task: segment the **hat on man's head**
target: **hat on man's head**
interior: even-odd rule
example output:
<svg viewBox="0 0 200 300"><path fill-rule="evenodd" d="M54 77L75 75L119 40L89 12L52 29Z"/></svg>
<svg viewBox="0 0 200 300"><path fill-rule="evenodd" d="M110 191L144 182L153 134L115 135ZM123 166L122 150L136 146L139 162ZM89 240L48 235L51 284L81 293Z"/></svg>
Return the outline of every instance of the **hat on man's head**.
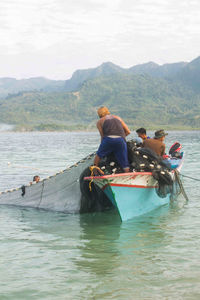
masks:
<svg viewBox="0 0 200 300"><path fill-rule="evenodd" d="M100 107L97 111L98 114L100 118L101 118L109 114L110 114L110 113L107 107L105 106L101 106L103 107Z"/></svg>
<svg viewBox="0 0 200 300"><path fill-rule="evenodd" d="M155 134L154 139L158 139L164 136L168 135L168 133L165 133L164 130L159 130L155 132Z"/></svg>

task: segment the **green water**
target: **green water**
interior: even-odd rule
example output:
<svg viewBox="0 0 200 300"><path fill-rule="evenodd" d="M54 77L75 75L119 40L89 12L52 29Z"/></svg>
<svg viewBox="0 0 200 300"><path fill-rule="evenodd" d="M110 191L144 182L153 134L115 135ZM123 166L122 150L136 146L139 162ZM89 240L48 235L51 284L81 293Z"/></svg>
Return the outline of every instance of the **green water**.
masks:
<svg viewBox="0 0 200 300"><path fill-rule="evenodd" d="M39 210L0 206L0 299L168 299L200 299L200 240L199 236L200 224L200 182L184 178L184 185L189 198L188 204L182 196L169 206L165 206L154 211L145 216L137 218L121 223L117 213L113 212L79 215L69 215ZM35 171L12 169L6 168L5 162L14 157L18 164L28 163L32 166L48 167L55 171L63 166L76 160L77 156L85 156L85 151L92 152L98 144L99 139L98 135L88 133L54 134L50 133L16 134L11 133L9 139L7 134L0 134L1 157L0 161L1 173L1 186L5 187L14 185L16 181L19 183L28 181ZM167 146L178 140L183 144L186 157L182 173L199 178L200 156L199 146L200 136L199 132L172 132L167 139ZM12 154L5 149L12 149ZM70 159L67 153L71 153ZM50 150L47 143L51 145Z"/></svg>

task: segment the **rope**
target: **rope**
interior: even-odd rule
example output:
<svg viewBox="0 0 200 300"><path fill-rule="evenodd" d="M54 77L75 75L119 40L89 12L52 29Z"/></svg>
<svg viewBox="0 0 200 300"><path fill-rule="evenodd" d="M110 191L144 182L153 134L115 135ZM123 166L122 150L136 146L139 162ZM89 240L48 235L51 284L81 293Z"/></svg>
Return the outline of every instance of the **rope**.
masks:
<svg viewBox="0 0 200 300"><path fill-rule="evenodd" d="M104 175L104 173L99 167L95 166L90 166L89 168L91 172L91 176L92 178L89 183L89 189L91 193L92 189L92 186L91 185L94 179L95 174L94 171L95 170L100 171L98 172L102 175Z"/></svg>
<svg viewBox="0 0 200 300"><path fill-rule="evenodd" d="M19 165L9 162L7 162L8 166L11 167L24 168L22 169L26 168L29 169L43 172L48 173L52 173L52 171L48 170L41 169L39 168L35 168L28 166ZM80 161L79 161L73 165L67 168L67 169L71 168L70 169L75 166L78 166L79 163L83 163L85 162L95 155L96 152L92 153L86 157L84 158Z"/></svg>
<svg viewBox="0 0 200 300"><path fill-rule="evenodd" d="M180 173L181 176L191 179L196 181L200 181L200 179L189 176L185 175Z"/></svg>
<svg viewBox="0 0 200 300"><path fill-rule="evenodd" d="M182 193L182 194L188 203L189 199L185 191L179 175L179 173L176 169L175 171L175 175L181 191Z"/></svg>
<svg viewBox="0 0 200 300"><path fill-rule="evenodd" d="M25 166L14 164L9 163L11 162L6 163L9 165L7 166L21 168L25 168L39 171L47 173L51 173L50 172L49 170L45 170L37 168L29 167L30 166Z"/></svg>

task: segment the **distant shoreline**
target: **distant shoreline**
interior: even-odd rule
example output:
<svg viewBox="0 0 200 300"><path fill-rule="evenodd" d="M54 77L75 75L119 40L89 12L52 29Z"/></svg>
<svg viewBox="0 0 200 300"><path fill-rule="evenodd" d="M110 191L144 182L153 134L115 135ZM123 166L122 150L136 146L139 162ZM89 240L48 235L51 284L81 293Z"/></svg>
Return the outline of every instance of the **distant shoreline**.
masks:
<svg viewBox="0 0 200 300"><path fill-rule="evenodd" d="M89 132L98 132L98 130L96 129L91 130L79 129L75 129L71 130L0 130L0 134L3 133L35 133L33 132L42 133L48 133L46 132L53 133L59 133L64 132L62 133L68 132L66 133L73 132ZM172 129L172 128L169 129L163 126L157 126L159 127L147 129L147 131L155 131L161 128L167 131L173 132L174 131L200 131L200 128L176 128ZM133 128L135 129L131 129L130 128L131 132L135 132L137 128Z"/></svg>
<svg viewBox="0 0 200 300"><path fill-rule="evenodd" d="M17 133L22 132L20 133L26 132L30 133L31 132L96 132L97 130L95 124L85 125L63 125L47 124L33 125L27 125L29 124L24 125L0 123L0 133L5 132L15 132ZM131 131L135 132L137 128L141 127L145 127L148 131L155 131L159 129L163 129L169 131L200 131L200 128L193 128L189 126L178 126L174 127L173 125L163 125L165 124L157 125L152 125L148 126L145 124L139 124L137 123L134 127L131 125L127 123L127 124Z"/></svg>

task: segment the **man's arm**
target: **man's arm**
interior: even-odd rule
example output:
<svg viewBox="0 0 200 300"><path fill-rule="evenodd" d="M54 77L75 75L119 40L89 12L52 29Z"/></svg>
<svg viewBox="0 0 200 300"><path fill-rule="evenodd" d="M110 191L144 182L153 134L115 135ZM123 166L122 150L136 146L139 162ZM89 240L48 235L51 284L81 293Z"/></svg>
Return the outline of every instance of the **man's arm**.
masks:
<svg viewBox="0 0 200 300"><path fill-rule="evenodd" d="M96 125L99 131L101 138L102 140L103 138L103 132L101 119L99 120L98 121Z"/></svg>
<svg viewBox="0 0 200 300"><path fill-rule="evenodd" d="M161 156L165 155L165 149L166 147L164 143L162 146Z"/></svg>
<svg viewBox="0 0 200 300"><path fill-rule="evenodd" d="M114 117L118 119L119 119L122 125L126 136L130 134L131 132L128 127L125 123L120 117L116 116Z"/></svg>

